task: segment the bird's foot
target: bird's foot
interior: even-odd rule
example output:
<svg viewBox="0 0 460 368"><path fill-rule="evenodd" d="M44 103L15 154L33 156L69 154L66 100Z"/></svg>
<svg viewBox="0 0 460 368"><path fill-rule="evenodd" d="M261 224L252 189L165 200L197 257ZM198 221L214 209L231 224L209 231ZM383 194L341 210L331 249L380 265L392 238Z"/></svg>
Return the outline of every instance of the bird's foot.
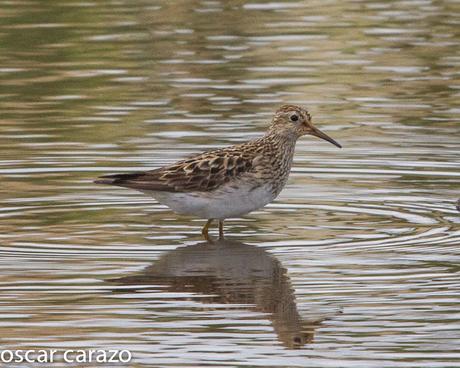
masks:
<svg viewBox="0 0 460 368"><path fill-rule="evenodd" d="M208 220L204 226L202 230L202 234L206 241L211 241L211 239L208 232L209 230L210 225L212 224L213 219L208 219Z"/></svg>

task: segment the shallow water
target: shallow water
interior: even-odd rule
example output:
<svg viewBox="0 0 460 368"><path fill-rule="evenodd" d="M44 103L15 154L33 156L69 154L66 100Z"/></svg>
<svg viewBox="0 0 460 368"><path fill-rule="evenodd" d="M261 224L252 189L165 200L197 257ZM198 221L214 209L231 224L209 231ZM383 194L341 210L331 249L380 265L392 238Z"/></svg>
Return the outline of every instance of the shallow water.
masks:
<svg viewBox="0 0 460 368"><path fill-rule="evenodd" d="M460 7L457 1L319 1L297 2L202 1L20 1L0 1L0 202L0 346L4 349L46 348L129 349L134 358L130 366L311 367L460 367L460 214L455 208L460 182ZM227 242L204 243L199 234L203 221L178 216L138 192L91 184L99 174L158 167L189 154L260 136L275 109L286 101L308 107L316 124L345 146L342 150L309 136L298 142L294 167L288 186L274 203L243 218L226 221Z"/></svg>

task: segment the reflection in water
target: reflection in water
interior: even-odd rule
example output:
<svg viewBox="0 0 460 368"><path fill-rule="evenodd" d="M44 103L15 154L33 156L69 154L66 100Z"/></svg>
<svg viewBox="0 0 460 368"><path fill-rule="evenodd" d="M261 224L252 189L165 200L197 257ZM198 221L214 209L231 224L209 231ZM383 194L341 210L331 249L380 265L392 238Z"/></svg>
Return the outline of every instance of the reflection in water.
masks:
<svg viewBox="0 0 460 368"><path fill-rule="evenodd" d="M218 0L19 1L1 1L0 12L0 322L1 348L73 348L77 345L95 348L128 348L136 355L136 366L209 366L213 360L227 367L333 367L397 367L460 367L460 273L460 214L455 207L459 196L460 51L460 4L457 0L433 1L302 1ZM338 156L334 148L306 138L298 143L291 181L276 202L240 223L236 220L230 224L232 233L277 253L291 275L309 275L295 280L298 312L322 303L347 305L346 316L334 318L333 329L319 328L314 348L291 350L267 342L270 317L283 340L288 338L279 330L297 331L300 319L286 274L277 262L259 250L233 243L231 251L208 245L197 245L167 254L144 273L145 283L117 287L99 280L120 277L120 269L137 270L197 232L197 223L172 215L162 207L133 192L114 189L113 193L90 184L94 175L138 168L160 167L197 152L237 143L260 135L274 107L287 102L305 105L347 148ZM113 288L153 291L113 295ZM207 304L207 299L236 304ZM173 294L161 291L168 288L185 291ZM184 299L195 294L193 304Z"/></svg>
<svg viewBox="0 0 460 368"><path fill-rule="evenodd" d="M176 292L189 292L212 295L207 301L226 304L245 304L252 310L268 313L278 338L283 345L290 348L296 348L313 341L315 330L325 318L307 321L303 319L298 312L294 292L287 271L278 260L263 249L257 247L232 240L220 240L213 242L200 243L176 249L165 254L146 268L140 275L123 277L111 281L127 285L167 285L167 291ZM200 297L196 299L202 302L206 299Z"/></svg>

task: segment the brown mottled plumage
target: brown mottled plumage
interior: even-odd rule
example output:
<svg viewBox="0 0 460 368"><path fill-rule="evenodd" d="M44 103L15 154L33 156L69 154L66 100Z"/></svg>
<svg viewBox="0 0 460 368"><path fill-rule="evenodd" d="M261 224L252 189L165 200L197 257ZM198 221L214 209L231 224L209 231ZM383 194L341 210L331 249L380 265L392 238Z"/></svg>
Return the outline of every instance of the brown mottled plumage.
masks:
<svg viewBox="0 0 460 368"><path fill-rule="evenodd" d="M220 236L223 236L222 222L225 218L239 216L264 206L275 198L283 188L289 175L297 139L306 134L314 135L330 142L339 147L338 143L312 125L310 113L300 107L293 105L285 105L278 109L266 134L262 137L248 142L203 153L155 170L125 174L106 175L99 178L95 183L115 185L135 189L150 194L160 202L168 206L176 212L210 219L203 229L205 237L212 219L219 219Z"/></svg>

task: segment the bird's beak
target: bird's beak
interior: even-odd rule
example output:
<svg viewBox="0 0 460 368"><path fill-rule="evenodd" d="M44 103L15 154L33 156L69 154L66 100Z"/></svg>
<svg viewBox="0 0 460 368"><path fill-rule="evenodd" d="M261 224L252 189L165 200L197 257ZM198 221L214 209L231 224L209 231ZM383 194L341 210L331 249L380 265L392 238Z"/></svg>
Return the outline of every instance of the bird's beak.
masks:
<svg viewBox="0 0 460 368"><path fill-rule="evenodd" d="M315 127L312 127L310 134L314 136L318 137L327 141L331 143L340 148L342 148L342 146L337 142L326 134Z"/></svg>

